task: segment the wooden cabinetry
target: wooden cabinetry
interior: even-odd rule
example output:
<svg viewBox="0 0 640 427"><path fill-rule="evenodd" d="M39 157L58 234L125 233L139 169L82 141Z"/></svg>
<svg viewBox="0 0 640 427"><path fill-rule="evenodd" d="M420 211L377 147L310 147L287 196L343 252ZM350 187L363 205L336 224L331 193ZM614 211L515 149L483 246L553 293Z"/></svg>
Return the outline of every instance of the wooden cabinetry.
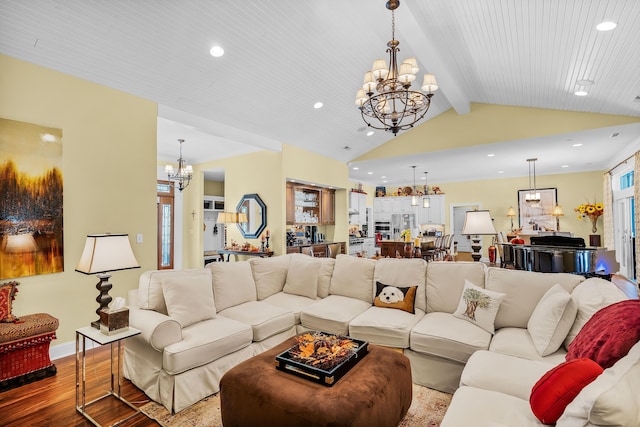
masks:
<svg viewBox="0 0 640 427"><path fill-rule="evenodd" d="M287 182L286 187L286 225L301 224L335 225L335 190L320 188L314 188Z"/></svg>
<svg viewBox="0 0 640 427"><path fill-rule="evenodd" d="M321 192L322 195L321 200L321 223L327 225L335 225L335 190L326 189L322 189Z"/></svg>

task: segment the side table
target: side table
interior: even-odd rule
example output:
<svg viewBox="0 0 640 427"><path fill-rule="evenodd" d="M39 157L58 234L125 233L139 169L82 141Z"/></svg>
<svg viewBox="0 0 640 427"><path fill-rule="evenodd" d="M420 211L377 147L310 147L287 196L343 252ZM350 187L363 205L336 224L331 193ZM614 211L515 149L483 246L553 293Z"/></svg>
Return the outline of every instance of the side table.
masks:
<svg viewBox="0 0 640 427"><path fill-rule="evenodd" d="M130 327L125 331L110 335L103 334L98 329L89 326L76 329L76 410L95 425L100 426L98 422L86 412L87 407L107 397L112 396L124 403L134 410L134 413L115 423L111 424L112 426L120 423L136 415L140 412L138 408L126 400L121 395L120 388L121 342L125 339L140 334L140 330ZM111 368L110 391L103 395L89 402L86 402L86 342L88 339L100 345L110 344ZM114 344L117 344L117 352L114 352Z"/></svg>

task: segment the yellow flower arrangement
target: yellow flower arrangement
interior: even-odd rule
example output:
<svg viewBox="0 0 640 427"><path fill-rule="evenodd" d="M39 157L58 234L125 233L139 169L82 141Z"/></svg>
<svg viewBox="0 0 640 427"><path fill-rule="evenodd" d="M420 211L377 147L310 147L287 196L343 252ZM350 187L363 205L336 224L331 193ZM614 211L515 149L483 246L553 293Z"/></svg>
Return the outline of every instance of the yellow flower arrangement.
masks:
<svg viewBox="0 0 640 427"><path fill-rule="evenodd" d="M409 229L404 229L400 234L401 240L402 238L405 242L409 242L411 238L411 233Z"/></svg>
<svg viewBox="0 0 640 427"><path fill-rule="evenodd" d="M604 214L604 207L603 203L586 203L580 205L573 210L578 212L578 219L589 218L592 224L592 232L595 233L597 232L597 219Z"/></svg>

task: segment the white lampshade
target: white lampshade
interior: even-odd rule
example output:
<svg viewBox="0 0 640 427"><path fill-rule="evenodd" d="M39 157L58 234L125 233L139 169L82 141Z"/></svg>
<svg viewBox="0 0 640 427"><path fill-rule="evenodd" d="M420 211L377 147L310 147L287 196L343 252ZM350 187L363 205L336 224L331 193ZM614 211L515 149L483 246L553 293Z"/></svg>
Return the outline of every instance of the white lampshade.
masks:
<svg viewBox="0 0 640 427"><path fill-rule="evenodd" d="M423 208L430 208L430 199L429 197L425 195L423 198Z"/></svg>
<svg viewBox="0 0 640 427"><path fill-rule="evenodd" d="M508 208L507 217L513 218L511 217L516 217L517 215L514 208L512 206Z"/></svg>
<svg viewBox="0 0 640 427"><path fill-rule="evenodd" d="M486 210L477 210L473 211L467 211L464 226L461 234L466 235L493 235L497 234L490 215L490 211Z"/></svg>
<svg viewBox="0 0 640 427"><path fill-rule="evenodd" d="M552 216L557 216L555 217L564 216L563 210L561 206L557 204L553 207Z"/></svg>
<svg viewBox="0 0 640 427"><path fill-rule="evenodd" d="M234 212L219 212L218 215L217 219L217 223L224 223L222 224L231 223L237 223L237 214Z"/></svg>
<svg viewBox="0 0 640 427"><path fill-rule="evenodd" d="M424 77L422 88L423 91L428 92L433 92L439 89L434 75L430 74L425 74Z"/></svg>
<svg viewBox="0 0 640 427"><path fill-rule="evenodd" d="M377 85L373 72L369 71L365 73L363 83L363 88L364 92L368 93L372 93L376 87Z"/></svg>
<svg viewBox="0 0 640 427"><path fill-rule="evenodd" d="M189 175L193 175L193 169L192 165L186 165L185 169L185 173Z"/></svg>
<svg viewBox="0 0 640 427"><path fill-rule="evenodd" d="M240 223L246 223L248 222L248 218L246 213L237 213L237 222Z"/></svg>
<svg viewBox="0 0 640 427"><path fill-rule="evenodd" d="M411 206L418 206L418 197L417 195L413 195L411 198Z"/></svg>
<svg viewBox="0 0 640 427"><path fill-rule="evenodd" d="M173 174L174 171L172 166L170 165L166 165L165 168L165 173L172 174Z"/></svg>
<svg viewBox="0 0 640 427"><path fill-rule="evenodd" d="M100 234L98 235L88 235L86 240L84 249L77 266L75 270L82 273L89 274L94 274L136 268L140 267L133 253L127 234Z"/></svg>
<svg viewBox="0 0 640 427"><path fill-rule="evenodd" d="M367 99L364 89L360 89L357 91L355 104L360 107L365 103Z"/></svg>
<svg viewBox="0 0 640 427"><path fill-rule="evenodd" d="M417 61L415 57L410 57L412 58L408 58L403 62L410 64L412 68L412 74L416 74L419 70L417 63Z"/></svg>
<svg viewBox="0 0 640 427"><path fill-rule="evenodd" d="M386 62L384 59L377 59L379 60L375 60L372 69L373 75L375 79L384 79L386 78L388 74L388 70Z"/></svg>
<svg viewBox="0 0 640 427"><path fill-rule="evenodd" d="M412 72L413 67L409 63L405 62L400 65L400 67L398 79L401 83L409 83L415 80L415 76Z"/></svg>

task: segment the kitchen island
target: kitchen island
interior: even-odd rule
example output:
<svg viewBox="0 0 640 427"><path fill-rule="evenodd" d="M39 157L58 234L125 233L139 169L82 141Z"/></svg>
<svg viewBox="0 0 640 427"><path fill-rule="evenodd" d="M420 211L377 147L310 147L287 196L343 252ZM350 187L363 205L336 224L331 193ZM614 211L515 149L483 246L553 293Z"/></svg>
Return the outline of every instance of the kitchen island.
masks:
<svg viewBox="0 0 640 427"><path fill-rule="evenodd" d="M400 257L405 257L405 248L406 242L401 239L394 240L383 240L379 242L380 250L380 257L389 257L394 258L399 254ZM427 237L420 238L420 244L422 254L429 250L433 250L436 237L429 236ZM413 249L416 240L413 239L409 243Z"/></svg>

